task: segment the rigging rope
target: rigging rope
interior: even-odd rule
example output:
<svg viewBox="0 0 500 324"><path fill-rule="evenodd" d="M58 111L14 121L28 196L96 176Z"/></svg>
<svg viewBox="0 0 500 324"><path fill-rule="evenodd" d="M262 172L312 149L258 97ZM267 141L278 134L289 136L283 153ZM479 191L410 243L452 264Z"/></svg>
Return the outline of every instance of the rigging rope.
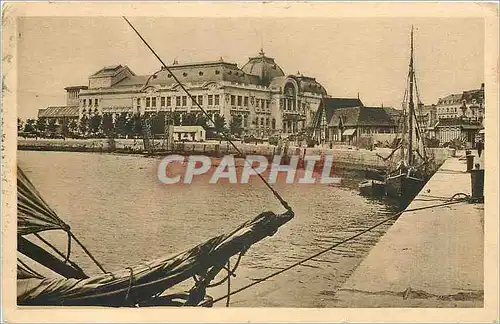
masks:
<svg viewBox="0 0 500 324"><path fill-rule="evenodd" d="M190 98L195 105L200 109L211 122L215 124L215 122L212 117L208 113L189 92L183 84L179 80L176 75L172 72L155 51L148 43L133 25L125 16L121 16L134 31L143 42L158 60L162 64L166 71L170 73L172 77L182 89ZM291 210L291 208L288 204L272 186L265 179L259 172L255 172L258 176L264 183L267 187L286 210ZM241 151L231 140L224 130L222 134L225 138L240 155L243 155ZM245 159L246 163L248 163L254 172L256 170L249 161Z"/></svg>
<svg viewBox="0 0 500 324"><path fill-rule="evenodd" d="M294 268L329 251L366 233L382 225L406 212L410 212L446 206L460 203L469 200L470 198L467 194L466 197L436 205L433 205L404 210L392 215L362 231L328 247L318 252L291 265L280 270L270 274L253 282L234 291L230 292L226 295L213 300L213 304L227 298L227 295L233 295L245 290L251 287L274 277L289 270ZM456 194L451 197L454 199L457 194ZM464 195L461 192L460 195Z"/></svg>

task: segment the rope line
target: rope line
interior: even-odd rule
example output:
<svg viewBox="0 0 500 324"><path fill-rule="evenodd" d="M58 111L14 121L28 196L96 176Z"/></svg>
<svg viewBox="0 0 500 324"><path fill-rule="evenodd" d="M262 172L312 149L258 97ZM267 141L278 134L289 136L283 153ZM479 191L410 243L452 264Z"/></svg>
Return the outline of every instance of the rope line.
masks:
<svg viewBox="0 0 500 324"><path fill-rule="evenodd" d="M30 272L36 276L38 276L38 278L44 278L43 276L30 267L24 262L20 259L18 258L17 260L21 265L25 267L25 271L26 270Z"/></svg>
<svg viewBox="0 0 500 324"><path fill-rule="evenodd" d="M462 198L455 200L436 205L433 205L404 210L392 215L362 231L339 242L334 244L329 247L322 250L314 254L291 265L257 280L249 284L227 294L233 295L238 293L287 271L321 255L331 250L364 234L382 225L406 212L410 212L446 206L461 203L468 200L471 197L467 196L466 198ZM227 295L214 299L213 304L227 298Z"/></svg>
<svg viewBox="0 0 500 324"><path fill-rule="evenodd" d="M231 290L231 281L230 264L230 259L228 259L227 264L227 279L228 283L227 288L227 292L226 307L229 307L230 302Z"/></svg>
<svg viewBox="0 0 500 324"><path fill-rule="evenodd" d="M108 273L102 266L94 257L90 252L78 239L71 231L68 231L69 234L77 243L92 260L99 268L102 272L106 274Z"/></svg>
<svg viewBox="0 0 500 324"><path fill-rule="evenodd" d="M48 246L61 257L64 258L68 255L66 255L66 256L53 245L44 238L38 233L33 233L35 237L36 237L42 241L42 242ZM67 262L73 267L83 273L83 269L82 269L75 263L70 259L68 258Z"/></svg>
<svg viewBox="0 0 500 324"><path fill-rule="evenodd" d="M167 72L169 72L177 83L182 89L190 98L195 105L199 108L210 121L215 124L215 122L211 116L198 102L189 92L183 84L179 80L176 75L172 72L155 51L148 43L133 25L124 15L123 18L148 48L163 66ZM280 195L265 179L259 172L255 172L286 210L291 210L291 208L288 204ZM240 155L243 155L241 151L231 140L228 134L227 135L225 131L221 131L224 137ZM249 161L245 159L246 163L255 171L255 169Z"/></svg>

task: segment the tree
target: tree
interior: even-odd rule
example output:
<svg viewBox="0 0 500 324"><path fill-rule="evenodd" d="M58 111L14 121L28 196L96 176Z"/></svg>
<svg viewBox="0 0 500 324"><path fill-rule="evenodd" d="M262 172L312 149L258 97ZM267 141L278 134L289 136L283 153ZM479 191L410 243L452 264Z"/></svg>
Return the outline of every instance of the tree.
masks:
<svg viewBox="0 0 500 324"><path fill-rule="evenodd" d="M90 132L94 134L98 134L100 129L102 120L102 116L99 114L95 114L90 118L89 122L89 126Z"/></svg>
<svg viewBox="0 0 500 324"><path fill-rule="evenodd" d="M133 135L134 131L134 122L133 115L128 114L126 118L125 128L125 132L124 133L127 137Z"/></svg>
<svg viewBox="0 0 500 324"><path fill-rule="evenodd" d="M68 136L69 132L68 121L66 118L64 118L61 125L61 132L65 137Z"/></svg>
<svg viewBox="0 0 500 324"><path fill-rule="evenodd" d="M109 136L112 132L115 126L113 122L113 118L111 114L107 113L104 113L102 117L102 130L105 135Z"/></svg>
<svg viewBox="0 0 500 324"><path fill-rule="evenodd" d="M196 113L191 112L183 115L182 120L182 125L185 126L192 126L196 125L197 117Z"/></svg>
<svg viewBox="0 0 500 324"><path fill-rule="evenodd" d="M180 126L181 124L181 116L179 112L174 112L172 117L173 119L174 126Z"/></svg>
<svg viewBox="0 0 500 324"><path fill-rule="evenodd" d="M230 130L231 134L240 136L243 130L242 125L242 116L240 115L234 115L231 120L230 125Z"/></svg>
<svg viewBox="0 0 500 324"><path fill-rule="evenodd" d="M127 114L128 113L123 112L118 115L115 121L115 127L117 134L122 135L126 135Z"/></svg>
<svg viewBox="0 0 500 324"><path fill-rule="evenodd" d="M84 115L80 118L78 128L82 135L85 135L87 133L88 129L88 117L85 115Z"/></svg>
<svg viewBox="0 0 500 324"><path fill-rule="evenodd" d="M165 112L160 112L152 118L151 125L151 130L152 134L164 134L165 130Z"/></svg>
<svg viewBox="0 0 500 324"><path fill-rule="evenodd" d="M196 118L195 125L200 126L201 126L205 129L209 128L208 127L208 123L209 119L202 113L198 113L196 116Z"/></svg>
<svg viewBox="0 0 500 324"><path fill-rule="evenodd" d="M132 116L133 121L133 132L136 136L140 136L142 133L143 129L142 118L140 114L138 113L137 113Z"/></svg>
<svg viewBox="0 0 500 324"><path fill-rule="evenodd" d="M26 123L24 125L24 132L28 133L32 133L35 132L36 128L35 124L35 120L33 119L27 119Z"/></svg>
<svg viewBox="0 0 500 324"><path fill-rule="evenodd" d="M48 124L47 129L49 132L50 133L55 133L57 129L56 120L52 118L53 119L50 119Z"/></svg>
<svg viewBox="0 0 500 324"><path fill-rule="evenodd" d="M226 125L225 117L218 114L217 113L214 117L214 128L215 132L219 134L223 133Z"/></svg>
<svg viewBox="0 0 500 324"><path fill-rule="evenodd" d="M17 128L18 132L21 132L23 129L24 124L22 120L19 118L17 118Z"/></svg>
<svg viewBox="0 0 500 324"><path fill-rule="evenodd" d="M36 129L40 135L44 133L46 133L45 132L47 128L47 122L45 118L39 118L36 122Z"/></svg>
<svg viewBox="0 0 500 324"><path fill-rule="evenodd" d="M68 124L68 129L70 134L75 135L78 131L78 124L76 120L74 119L72 119Z"/></svg>

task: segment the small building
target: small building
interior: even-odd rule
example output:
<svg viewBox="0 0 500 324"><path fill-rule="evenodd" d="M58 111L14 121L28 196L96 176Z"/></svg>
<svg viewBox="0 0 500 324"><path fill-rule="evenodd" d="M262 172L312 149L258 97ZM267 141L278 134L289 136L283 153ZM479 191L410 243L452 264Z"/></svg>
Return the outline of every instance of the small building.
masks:
<svg viewBox="0 0 500 324"><path fill-rule="evenodd" d="M205 141L206 136L206 132L204 128L201 126L174 126L173 131L174 141Z"/></svg>
<svg viewBox="0 0 500 324"><path fill-rule="evenodd" d="M39 109L38 114L38 119L44 119L47 123L47 125L54 125L55 129L47 128L46 132L53 133L63 133L63 125L68 126L73 121L78 124L79 116L79 106L60 106L58 107L48 107L44 109Z"/></svg>
<svg viewBox="0 0 500 324"><path fill-rule="evenodd" d="M376 134L394 134L398 132L399 117L402 112L393 108L387 107L364 107L358 107L342 108L334 111L331 118L328 122L328 127L327 140L335 142L343 142L351 145L355 145L361 136L373 136Z"/></svg>

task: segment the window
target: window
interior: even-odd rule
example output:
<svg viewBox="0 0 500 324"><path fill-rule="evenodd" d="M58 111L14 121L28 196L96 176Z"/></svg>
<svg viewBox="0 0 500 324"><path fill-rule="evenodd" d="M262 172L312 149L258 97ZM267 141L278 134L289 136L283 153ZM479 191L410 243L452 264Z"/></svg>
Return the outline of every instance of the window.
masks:
<svg viewBox="0 0 500 324"><path fill-rule="evenodd" d="M266 109L269 109L270 107L270 100L266 100Z"/></svg>
<svg viewBox="0 0 500 324"><path fill-rule="evenodd" d="M203 76L203 72L201 71L200 70L198 74L200 75L198 76Z"/></svg>
<svg viewBox="0 0 500 324"><path fill-rule="evenodd" d="M141 106L141 98L137 98L137 108L140 108Z"/></svg>
<svg viewBox="0 0 500 324"><path fill-rule="evenodd" d="M151 98L147 97L146 100L146 108L149 108L151 105Z"/></svg>
<svg viewBox="0 0 500 324"><path fill-rule="evenodd" d="M99 99L96 98L94 101L96 107L98 105Z"/></svg>
<svg viewBox="0 0 500 324"><path fill-rule="evenodd" d="M248 107L248 99L249 99L246 95L244 98L244 106L247 107Z"/></svg>
<svg viewBox="0 0 500 324"><path fill-rule="evenodd" d="M261 117L261 125L263 126L264 125L264 121L265 121L264 117Z"/></svg>
<svg viewBox="0 0 500 324"><path fill-rule="evenodd" d="M218 106L219 104L219 95L217 94L214 99L215 99L215 105Z"/></svg>
<svg viewBox="0 0 500 324"><path fill-rule="evenodd" d="M272 120L272 129L275 129L276 127L276 121L274 117Z"/></svg>
<svg viewBox="0 0 500 324"><path fill-rule="evenodd" d="M182 106L187 106L187 96L182 96Z"/></svg>
<svg viewBox="0 0 500 324"><path fill-rule="evenodd" d="M215 74L217 75L221 73L220 72L219 70L215 70Z"/></svg>
<svg viewBox="0 0 500 324"><path fill-rule="evenodd" d="M156 97L152 97L152 107L156 107Z"/></svg>
<svg viewBox="0 0 500 324"><path fill-rule="evenodd" d="M165 97L161 97L161 98L160 101L161 99L160 105L161 103L161 107L165 107Z"/></svg>
<svg viewBox="0 0 500 324"><path fill-rule="evenodd" d="M269 126L269 118L266 118L266 126Z"/></svg>
<svg viewBox="0 0 500 324"><path fill-rule="evenodd" d="M186 71L185 73L184 71L183 76L186 77L187 75Z"/></svg>
<svg viewBox="0 0 500 324"><path fill-rule="evenodd" d="M83 99L83 106L87 105L86 104L86 99Z"/></svg>
<svg viewBox="0 0 500 324"><path fill-rule="evenodd" d="M203 95L199 95L197 100L199 105L203 105Z"/></svg>
<svg viewBox="0 0 500 324"><path fill-rule="evenodd" d="M181 98L182 97L178 96L176 98L176 106L181 106Z"/></svg>
<svg viewBox="0 0 500 324"><path fill-rule="evenodd" d="M242 96L238 96L238 104L236 105L241 106L242 106Z"/></svg>
<svg viewBox="0 0 500 324"><path fill-rule="evenodd" d="M166 100L166 106L169 107L170 107L172 102L171 101L171 97L167 97Z"/></svg>
<svg viewBox="0 0 500 324"><path fill-rule="evenodd" d="M231 95L231 105L233 105L233 107L236 103L235 104L236 98L234 95Z"/></svg>
<svg viewBox="0 0 500 324"><path fill-rule="evenodd" d="M213 95L208 95L208 105L211 106L213 105Z"/></svg>

